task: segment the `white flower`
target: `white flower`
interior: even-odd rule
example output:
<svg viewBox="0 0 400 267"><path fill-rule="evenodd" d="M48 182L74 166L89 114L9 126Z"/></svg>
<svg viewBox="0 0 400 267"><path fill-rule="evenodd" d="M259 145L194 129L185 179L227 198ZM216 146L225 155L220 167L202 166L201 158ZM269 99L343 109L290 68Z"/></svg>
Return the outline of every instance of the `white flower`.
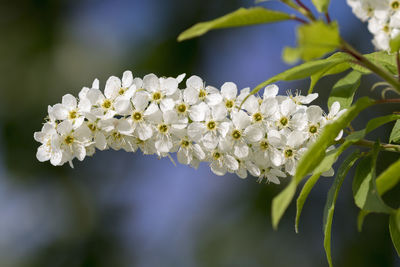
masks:
<svg viewBox="0 0 400 267"><path fill-rule="evenodd" d="M115 118L110 118L112 119L103 120L99 123L99 127L107 133L107 143L112 149L116 150L123 149L128 152L135 152L137 148L133 139L132 136L133 129L131 125L127 120L123 118L119 119Z"/></svg>
<svg viewBox="0 0 400 267"><path fill-rule="evenodd" d="M222 97L219 91L214 87L209 86L205 87L203 81L200 77L196 76L191 76L186 82L187 87L184 92L184 96L185 102L191 105L196 104L202 101L211 106L216 105L222 102Z"/></svg>
<svg viewBox="0 0 400 267"><path fill-rule="evenodd" d="M77 100L73 95L68 94L63 96L61 104L57 104L53 106L51 110L49 115L57 120L66 120L70 121L74 128L78 128L82 124L84 120L84 112L90 111L90 104L86 103L83 105L78 106Z"/></svg>
<svg viewBox="0 0 400 267"><path fill-rule="evenodd" d="M226 172L233 172L238 170L239 168L239 164L237 160L231 155L227 153L225 153L217 149L211 151L209 155L210 167L213 173L214 173L221 176L226 174Z"/></svg>
<svg viewBox="0 0 400 267"><path fill-rule="evenodd" d="M56 148L54 143L58 141L58 134L53 124L49 123L45 123L42 128L41 132L34 132L34 139L39 142L43 144L38 148L36 156L38 160L42 162L50 160L51 164L56 165L60 165L62 158L62 151Z"/></svg>

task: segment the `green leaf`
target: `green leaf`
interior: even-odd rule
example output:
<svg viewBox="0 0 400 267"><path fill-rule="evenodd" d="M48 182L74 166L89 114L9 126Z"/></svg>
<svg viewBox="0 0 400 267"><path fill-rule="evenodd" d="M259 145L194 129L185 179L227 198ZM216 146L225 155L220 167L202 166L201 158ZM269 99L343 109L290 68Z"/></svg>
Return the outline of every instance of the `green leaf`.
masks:
<svg viewBox="0 0 400 267"><path fill-rule="evenodd" d="M324 210L323 222L324 236L325 234L324 241L324 246L329 266L332 266L331 251L331 231L334 211L337 198L340 188L348 172L360 156L359 151L355 151L345 159L339 168L337 174L331 187L328 193L327 199Z"/></svg>
<svg viewBox="0 0 400 267"><path fill-rule="evenodd" d="M295 194L297 185L295 180L293 178L291 181L285 189L277 196L273 199L272 204L272 224L274 229L277 229L280 219L283 215L288 206L293 198Z"/></svg>
<svg viewBox="0 0 400 267"><path fill-rule="evenodd" d="M338 81L333 87L330 96L328 100L328 106L330 107L334 101L339 101L341 108L347 108L351 106L355 92L359 86L361 81L362 74L357 71L352 71L343 78Z"/></svg>
<svg viewBox="0 0 400 267"><path fill-rule="evenodd" d="M361 98L341 116L335 121L327 125L313 145L311 145L299 161L295 175L289 185L277 196L273 199L272 206L272 219L273 227L276 229L282 216L290 203L295 193L297 186L306 175L312 172L314 168L318 166L322 162L325 157L327 147L332 144L334 140L342 129L343 129L363 110L369 106L372 105L373 101L366 97Z"/></svg>
<svg viewBox="0 0 400 267"><path fill-rule="evenodd" d="M326 13L328 10L328 8L330 0L312 0L312 2L316 8L320 13Z"/></svg>
<svg viewBox="0 0 400 267"><path fill-rule="evenodd" d="M400 257L400 209L398 209L397 212L391 214L389 220L389 229L391 238L394 246L396 250L399 257Z"/></svg>
<svg viewBox="0 0 400 267"><path fill-rule="evenodd" d="M400 182L400 159L399 159L388 167L387 169L380 174L376 180L377 191L381 196L392 188L398 183Z"/></svg>
<svg viewBox="0 0 400 267"><path fill-rule="evenodd" d="M322 173L328 171L336 161L340 154L350 146L348 145L343 145L335 149L329 151L321 162L315 169L312 176L310 177L304 185L297 199L296 204L297 209L296 213L295 226L295 230L298 234L298 226L301 213L305 202L311 190L319 179Z"/></svg>
<svg viewBox="0 0 400 267"><path fill-rule="evenodd" d="M298 27L297 36L297 40L298 44L296 48L291 48L291 56L297 54L299 59L307 61L321 57L328 53L333 51L340 46L340 39L338 26L336 22L326 24L322 21L317 21L312 23L303 25ZM292 61L295 58L291 57Z"/></svg>
<svg viewBox="0 0 400 267"><path fill-rule="evenodd" d="M235 27L246 26L258 24L269 23L292 19L295 17L289 14L277 11L267 9L260 7L248 8L250 9L241 8L231 13L225 15L221 17L210 21L198 23L181 33L178 37L178 41L181 41L189 39L200 36L206 33L211 30L216 29Z"/></svg>
<svg viewBox="0 0 400 267"><path fill-rule="evenodd" d="M279 81L289 81L301 79L309 77L312 75L321 71L321 69L327 68L331 68L341 63L345 62L349 59L348 56L342 53L336 53L337 56L324 59L317 60L306 62L294 67L287 70L274 76L260 84L253 89L250 94L255 94L263 88L269 84ZM246 97L242 103L248 98Z"/></svg>
<svg viewBox="0 0 400 267"><path fill-rule="evenodd" d="M379 149L379 145L380 144L376 143L372 152L372 154L368 156L361 160L357 167L355 175L353 182L353 194L356 205L361 209L367 211L374 212L378 212L389 213L393 210L385 204L379 195L376 186L375 175L376 177L376 160L378 155Z"/></svg>
<svg viewBox="0 0 400 267"><path fill-rule="evenodd" d="M312 75L311 74L310 80L311 78L310 86L308 92L308 94L311 94L315 86L320 79L326 76L340 73L345 71L350 68L350 64L348 62L344 62L333 66L329 66L326 68L322 69L318 72ZM338 55L340 53L336 53L332 56Z"/></svg>
<svg viewBox="0 0 400 267"><path fill-rule="evenodd" d="M375 64L387 70L391 73L395 75L397 74L397 64L395 55L390 55L385 51L378 51L380 52L376 52L364 55L366 58ZM364 74L370 74L371 72L370 70L366 68L355 63L350 63L353 69L354 69Z"/></svg>
<svg viewBox="0 0 400 267"><path fill-rule="evenodd" d="M391 53L395 53L399 51L400 49L400 37L398 34L397 36L390 40L390 43Z"/></svg>
<svg viewBox="0 0 400 267"><path fill-rule="evenodd" d="M364 210L360 210L358 215L357 222L357 229L360 233L362 230L362 229L365 218L370 212Z"/></svg>
<svg viewBox="0 0 400 267"><path fill-rule="evenodd" d="M297 199L296 204L296 211L295 228L295 232L298 233L298 227L301 213L305 202L311 190L319 179L321 175L321 173L314 173L307 181L304 185Z"/></svg>
<svg viewBox="0 0 400 267"><path fill-rule="evenodd" d="M390 143L400 143L400 120L397 120L391 132L389 140Z"/></svg>

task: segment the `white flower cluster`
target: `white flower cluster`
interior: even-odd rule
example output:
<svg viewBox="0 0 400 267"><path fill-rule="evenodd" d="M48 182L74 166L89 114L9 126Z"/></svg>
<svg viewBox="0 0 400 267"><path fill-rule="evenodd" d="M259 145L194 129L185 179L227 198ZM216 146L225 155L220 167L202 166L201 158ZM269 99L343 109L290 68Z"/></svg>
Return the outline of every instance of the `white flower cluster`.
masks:
<svg viewBox="0 0 400 267"><path fill-rule="evenodd" d="M78 99L69 94L64 96L61 103L48 107L48 117L41 131L34 134L35 140L43 144L37 150L38 161L49 161L54 165L62 165L68 161L71 165L74 158L82 161L85 157L93 155L96 149L103 150L110 148L117 150L122 149L129 152L134 152L139 149L145 154L155 154L159 157L170 156L170 153L177 152L177 158L180 163L190 165L197 168L201 161L209 162L212 171L218 175L223 175L227 172L234 173L243 178L247 177L247 172L258 178L259 183L264 180L279 184L279 178L294 174L298 159L326 124L341 115L339 103L334 103L329 114L325 115L319 106L305 106L317 97L317 93L306 96L296 95L278 96L278 87L274 85L267 86L262 98L249 94L251 89L245 88L238 94L237 86L231 82L224 83L220 90L211 86L206 86L200 77L192 76L186 80L186 89L179 89L178 85L184 78L184 74L174 78L160 78L153 74L146 75L143 79L134 77L130 71L125 71L121 80L113 76L108 79L105 86L104 95L99 89L99 81L95 80L91 88L84 87L79 94ZM246 96L249 96L242 108L238 108Z"/></svg>
<svg viewBox="0 0 400 267"><path fill-rule="evenodd" d="M389 44L390 40L397 36L400 32L400 0L347 0L348 5L352 7L352 11L357 17L363 21L368 21L368 29L374 36L373 43L378 50L390 50Z"/></svg>

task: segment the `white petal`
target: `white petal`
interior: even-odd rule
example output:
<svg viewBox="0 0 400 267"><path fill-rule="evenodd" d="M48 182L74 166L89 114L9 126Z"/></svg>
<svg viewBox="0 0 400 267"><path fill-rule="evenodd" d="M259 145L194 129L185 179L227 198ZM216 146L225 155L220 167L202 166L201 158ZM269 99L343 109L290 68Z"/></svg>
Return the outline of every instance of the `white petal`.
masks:
<svg viewBox="0 0 400 267"><path fill-rule="evenodd" d="M131 103L129 99L119 98L115 101L114 105L115 111L116 111L118 115L128 115L130 112L130 107Z"/></svg>
<svg viewBox="0 0 400 267"><path fill-rule="evenodd" d="M336 102L332 103L329 114L332 116L334 116L339 112L340 108L340 103L338 101L334 101Z"/></svg>
<svg viewBox="0 0 400 267"><path fill-rule="evenodd" d="M188 88L193 88L197 90L198 91L204 87L202 79L199 77L194 75L187 79L186 84Z"/></svg>
<svg viewBox="0 0 400 267"><path fill-rule="evenodd" d="M187 149L181 148L180 148L177 153L177 158L180 163L183 164L187 165L190 164L191 160L190 154L189 154Z"/></svg>
<svg viewBox="0 0 400 267"><path fill-rule="evenodd" d="M156 140L155 145L155 146L159 152L164 153L168 153L173 146L172 142L167 138L163 138Z"/></svg>
<svg viewBox="0 0 400 267"><path fill-rule="evenodd" d="M218 104L222 102L223 98L222 97L219 93L215 93L213 94L208 94L206 97L206 103L209 105L213 106Z"/></svg>
<svg viewBox="0 0 400 267"><path fill-rule="evenodd" d="M226 173L226 169L222 166L220 164L219 165L217 161L214 161L210 164L210 168L214 174L221 176L225 175Z"/></svg>
<svg viewBox="0 0 400 267"><path fill-rule="evenodd" d="M257 112L259 107L258 98L256 96L252 95L250 95L247 100L243 103L243 108L249 112L251 114L253 114Z"/></svg>
<svg viewBox="0 0 400 267"><path fill-rule="evenodd" d="M149 98L148 94L147 94L143 92L140 92L136 94L132 100L134 106L136 110L142 111L147 107L149 102Z"/></svg>
<svg viewBox="0 0 400 267"><path fill-rule="evenodd" d="M196 122L203 121L205 120L205 117L207 113L208 115L209 109L208 105L203 102L202 102L197 105L192 106L189 111L189 115L190 119Z"/></svg>
<svg viewBox="0 0 400 267"><path fill-rule="evenodd" d="M224 162L226 166L228 169L233 171L238 170L239 166L239 164L237 160L233 157L229 155L225 155L224 158Z"/></svg>
<svg viewBox="0 0 400 267"><path fill-rule="evenodd" d="M199 98L198 99L199 91L194 88L190 87L189 87L183 91L183 95L184 101L190 105L196 104L198 102Z"/></svg>
<svg viewBox="0 0 400 267"><path fill-rule="evenodd" d="M242 110L237 111L239 112L233 112L231 115L233 124L234 124L237 129L245 129L251 122L251 118Z"/></svg>
<svg viewBox="0 0 400 267"><path fill-rule="evenodd" d="M133 81L133 76L131 71L126 71L123 73L122 82L122 87L127 88L128 88L132 85Z"/></svg>
<svg viewBox="0 0 400 267"><path fill-rule="evenodd" d="M36 154L37 159L41 162L43 162L49 160L51 158L51 154L48 151L48 147L45 145L43 145L39 147Z"/></svg>
<svg viewBox="0 0 400 267"><path fill-rule="evenodd" d="M154 74L147 74L143 79L143 84L144 88L150 92L158 91L160 89L160 85L158 77Z"/></svg>
<svg viewBox="0 0 400 267"><path fill-rule="evenodd" d="M308 104L315 100L317 97L318 99L318 93L312 93L314 94L310 94L301 99L301 103L304 104Z"/></svg>
<svg viewBox="0 0 400 267"><path fill-rule="evenodd" d="M121 87L121 82L119 78L114 76L112 76L107 80L104 92L105 96L109 99L114 99L117 95L118 97L118 93Z"/></svg>
<svg viewBox="0 0 400 267"><path fill-rule="evenodd" d="M84 146L76 143L74 143L73 146L73 151L74 155L78 160L83 161L86 155L86 150Z"/></svg>
<svg viewBox="0 0 400 267"><path fill-rule="evenodd" d="M103 133L99 132L95 137L95 144L96 148L100 149L98 150L102 150L106 149L107 145L107 142L105 137Z"/></svg>
<svg viewBox="0 0 400 267"><path fill-rule="evenodd" d="M193 147L192 145L194 155L200 160L204 160L206 155L205 154L203 150L199 144L193 144Z"/></svg>
<svg viewBox="0 0 400 267"><path fill-rule="evenodd" d="M293 113L296 109L296 105L291 99L287 99L283 101L280 106L280 109L283 116L287 116Z"/></svg>
<svg viewBox="0 0 400 267"><path fill-rule="evenodd" d="M318 106L311 106L309 107L308 107L306 112L309 121L314 124L321 120L323 112L321 108Z"/></svg>
<svg viewBox="0 0 400 267"><path fill-rule="evenodd" d="M247 144L243 142L241 142L235 146L234 147L234 155L240 159L246 158L249 154L249 148Z"/></svg>
<svg viewBox="0 0 400 267"><path fill-rule="evenodd" d="M178 83L181 83L185 77L187 75L184 73L182 74L180 74L176 79Z"/></svg>
<svg viewBox="0 0 400 267"><path fill-rule="evenodd" d="M268 117L269 117L277 113L278 109L278 101L274 98L267 98L265 99L264 99L260 107L261 112L267 116Z"/></svg>
<svg viewBox="0 0 400 267"><path fill-rule="evenodd" d="M162 83L162 88L166 95L171 95L175 93L178 87L178 81L177 83L176 79L169 77L171 78L164 79Z"/></svg>
<svg viewBox="0 0 400 267"><path fill-rule="evenodd" d="M277 85L273 84L271 85L266 86L264 90L263 99L270 98L270 97L274 97L278 94L279 90L279 87Z"/></svg>
<svg viewBox="0 0 400 267"><path fill-rule="evenodd" d="M287 145L292 148L295 148L300 146L305 140L305 136L302 132L298 131L293 131L292 134L291 132L287 138Z"/></svg>
<svg viewBox="0 0 400 267"><path fill-rule="evenodd" d="M62 135L65 135L70 134L71 130L72 132L73 127L70 121L65 121L61 122L61 123L57 125L57 132Z"/></svg>
<svg viewBox="0 0 400 267"><path fill-rule="evenodd" d="M152 127L151 126L147 124L142 123L137 126L136 131L139 138L144 141L152 137L153 133Z"/></svg>
<svg viewBox="0 0 400 267"><path fill-rule="evenodd" d="M57 105L54 105L49 114L50 115L54 117L55 119L60 120L64 120L68 118L69 112L64 105L60 104L55 104Z"/></svg>
<svg viewBox="0 0 400 267"><path fill-rule="evenodd" d="M130 135L133 131L131 124L125 119L119 119L117 124L116 129L119 133L126 135Z"/></svg>
<svg viewBox="0 0 400 267"><path fill-rule="evenodd" d="M171 98L166 98L162 99L160 104L160 108L163 112L168 111L174 109L175 105L175 101Z"/></svg>
<svg viewBox="0 0 400 267"><path fill-rule="evenodd" d="M70 109L75 109L77 105L77 101L75 97L70 94L66 94L68 95L64 95L62 99L62 104Z"/></svg>
<svg viewBox="0 0 400 267"><path fill-rule="evenodd" d="M198 123L194 122L194 123L189 124L187 131L188 132L188 136L195 141L198 142L201 140L203 132L204 132L205 128L204 124L200 123Z"/></svg>
<svg viewBox="0 0 400 267"><path fill-rule="evenodd" d="M245 129L244 133L247 139L251 142L256 142L260 141L263 137L263 132L261 128L257 125L250 125Z"/></svg>
<svg viewBox="0 0 400 267"><path fill-rule="evenodd" d="M235 99L237 95L237 91L238 91L236 84L231 82L227 82L223 84L221 88L221 93L224 98L229 99Z"/></svg>

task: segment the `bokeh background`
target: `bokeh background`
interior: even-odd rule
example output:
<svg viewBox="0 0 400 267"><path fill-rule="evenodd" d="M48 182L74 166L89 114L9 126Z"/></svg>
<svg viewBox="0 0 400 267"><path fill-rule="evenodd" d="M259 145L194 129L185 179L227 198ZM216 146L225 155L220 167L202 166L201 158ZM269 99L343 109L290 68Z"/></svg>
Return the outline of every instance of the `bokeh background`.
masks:
<svg viewBox="0 0 400 267"><path fill-rule="evenodd" d="M289 67L280 60L282 46L295 44L295 22L216 31L194 40L178 43L176 38L180 32L197 22L215 18L243 6L248 7L255 4L251 1L227 0L167 0L93 0L79 1L57 0L2 0L0 7L0 267L148 266L327 266L323 246L322 218L323 208L332 179L321 179L313 190L305 206L298 235L294 231L295 205L290 206L277 231L272 230L270 214L271 199L286 185L258 184L253 176L243 181L234 175L214 176L205 163L197 171L182 165L175 166L167 159L112 151L100 152L82 162L75 162L75 170L68 166L56 167L37 161L35 155L38 144L33 139L33 132L40 130L48 105L57 103L65 93L77 94L82 87L90 85L95 77L103 83L111 75L119 76L128 69L138 76L153 72L161 76L176 76L181 73L197 74L213 85L220 86L226 81L234 81L241 88L254 86ZM400 262L391 244L386 215L367 216L362 234L356 231L357 208L353 205L350 174L339 196L333 224L333 258L336 266L400 266ZM373 51L367 27L355 18L343 0L332 1L331 16L340 22L342 36L363 52ZM396 110L396 106L389 105L365 111L354 127L360 129L371 116ZM334 79L325 79L316 86L321 97L315 102L327 110L326 101ZM306 93L308 81L280 84L283 95L289 89L299 89ZM360 95L371 95L380 98L379 92L370 93L369 89L375 79L363 79ZM395 160L398 155L382 153L378 166L379 171ZM391 205L398 206L400 189L396 188L384 197ZM370 136L386 141L391 124ZM267 2L260 5L281 10L278 2Z"/></svg>

